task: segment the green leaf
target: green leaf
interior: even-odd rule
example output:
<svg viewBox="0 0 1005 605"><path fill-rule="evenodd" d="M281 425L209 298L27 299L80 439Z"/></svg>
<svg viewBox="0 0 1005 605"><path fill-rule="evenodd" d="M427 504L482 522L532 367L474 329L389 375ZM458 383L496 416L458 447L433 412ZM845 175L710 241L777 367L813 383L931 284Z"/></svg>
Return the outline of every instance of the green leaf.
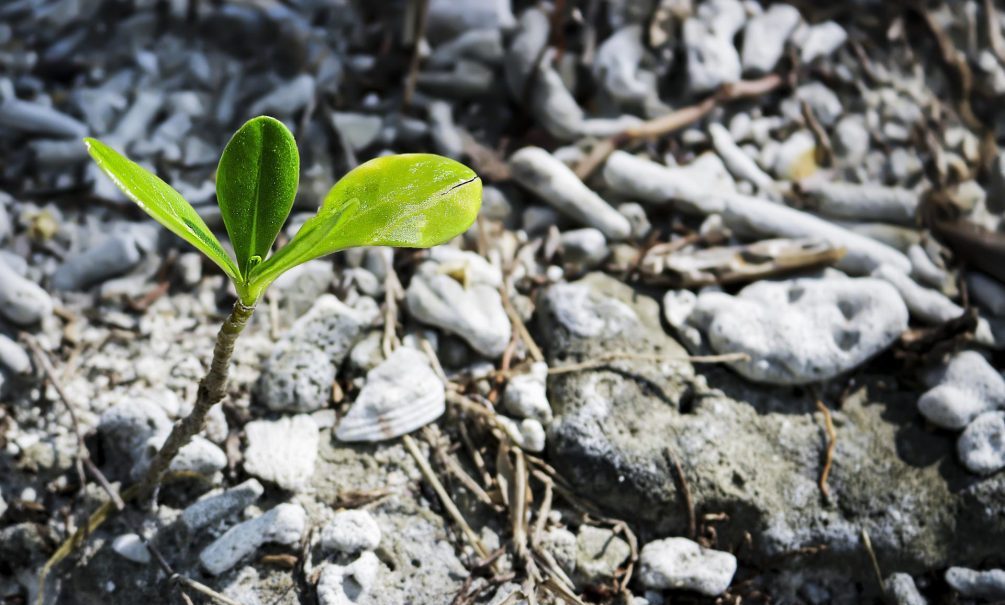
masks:
<svg viewBox="0 0 1005 605"><path fill-rule="evenodd" d="M241 282L238 268L197 212L178 192L155 175L98 140L86 137L84 141L91 156L102 171L111 178L115 185L154 219L199 250L217 264L236 283Z"/></svg>
<svg viewBox="0 0 1005 605"><path fill-rule="evenodd" d="M404 154L373 159L359 166L339 180L326 196L316 216L309 218L291 241L253 271L248 289L256 295L282 273L299 264L344 249L360 246L386 246L425 248L444 243L468 229L477 216L481 203L481 181L471 169L456 161L432 154Z"/></svg>
<svg viewBox="0 0 1005 605"><path fill-rule="evenodd" d="M252 258L265 259L289 214L297 191L299 176L299 155L294 137L282 122L268 116L260 116L247 121L233 136L224 150L217 169L217 198L224 223L234 249L241 275L247 278Z"/></svg>

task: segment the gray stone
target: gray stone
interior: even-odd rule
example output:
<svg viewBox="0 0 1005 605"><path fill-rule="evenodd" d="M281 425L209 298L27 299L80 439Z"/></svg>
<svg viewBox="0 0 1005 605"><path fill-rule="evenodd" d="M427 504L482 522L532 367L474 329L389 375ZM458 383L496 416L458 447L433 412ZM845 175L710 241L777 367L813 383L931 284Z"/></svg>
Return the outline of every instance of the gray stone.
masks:
<svg viewBox="0 0 1005 605"><path fill-rule="evenodd" d="M264 492L264 488L257 480L253 478L231 488L203 497L183 510L180 517L181 522L189 532L194 532L242 511L261 497Z"/></svg>
<svg viewBox="0 0 1005 605"><path fill-rule="evenodd" d="M728 588L736 571L737 563L736 557L731 553L705 548L694 542L685 538L668 538L647 543L642 549L639 556L639 579L644 586L653 589L682 589L694 591L709 596L718 596Z"/></svg>
<svg viewBox="0 0 1005 605"><path fill-rule="evenodd" d="M957 444L957 452L962 463L972 472L982 475L990 475L1005 468L1005 412L984 412L971 421L959 438Z"/></svg>
<svg viewBox="0 0 1005 605"><path fill-rule="evenodd" d="M473 283L467 288L452 277L441 272L437 263L427 262L419 266L406 292L406 299L409 312L415 319L456 335L463 339L480 354L493 359L502 354L510 339L511 325L503 307L498 289L483 283Z"/></svg>
<svg viewBox="0 0 1005 605"><path fill-rule="evenodd" d="M434 145L438 152L451 158L460 158L464 152L464 145L462 136L460 131L453 121L452 106L444 101L433 101L429 107L429 132Z"/></svg>
<svg viewBox="0 0 1005 605"><path fill-rule="evenodd" d="M995 569L981 571L955 566L950 568L946 571L945 578L947 583L964 597L996 600L1005 598L1005 570Z"/></svg>
<svg viewBox="0 0 1005 605"><path fill-rule="evenodd" d="M81 290L111 277L119 276L136 266L143 257L134 238L128 235L113 235L103 239L95 246L77 254L70 255L57 269L52 277L52 286L57 289L70 291Z"/></svg>
<svg viewBox="0 0 1005 605"><path fill-rule="evenodd" d="M146 564L151 561L151 556L149 551L138 535L134 533L128 533L116 537L112 543L112 549L122 557L135 563Z"/></svg>
<svg viewBox="0 0 1005 605"><path fill-rule="evenodd" d="M218 575L232 568L243 559L254 553L262 544L275 543L290 546L298 543L306 527L307 520L305 511L300 505L285 503L279 505L262 515L234 526L204 549L198 557L203 568L212 575Z"/></svg>
<svg viewBox="0 0 1005 605"><path fill-rule="evenodd" d="M907 249L908 258L910 259L912 266L911 276L918 280L918 281L938 289L942 288L954 278L945 269L940 258L938 265L925 249L920 245L913 245ZM1005 288L1002 293L1005 294Z"/></svg>
<svg viewBox="0 0 1005 605"><path fill-rule="evenodd" d="M376 520L366 510L344 510L336 513L321 532L321 546L329 552L336 551L348 554L354 554L361 551L371 551L376 549L380 542L381 532Z"/></svg>
<svg viewBox="0 0 1005 605"><path fill-rule="evenodd" d="M894 289L882 281L865 278L852 280L803 278L778 282L762 281L746 287L735 296L717 292L707 292L699 296L690 322L706 333L710 345L718 353L747 353L751 360L730 363L732 367L751 380L776 384L803 384L829 379L860 365L890 345L907 326L907 310Z"/></svg>
<svg viewBox="0 0 1005 605"><path fill-rule="evenodd" d="M787 40L802 20L798 10L787 4L773 4L769 9L748 21L744 31L744 39L741 54L742 71L758 75L767 73L773 70L783 54Z"/></svg>
<svg viewBox="0 0 1005 605"><path fill-rule="evenodd" d="M503 29L510 29L517 23L512 11L510 0L471 0L467 2L459 3L449 0L431 0L428 10L427 30L433 40L448 40L468 30Z"/></svg>
<svg viewBox="0 0 1005 605"><path fill-rule="evenodd" d="M546 424L552 420L552 411L547 398L546 387L548 372L548 365L543 362L536 362L532 364L529 372L515 375L508 380L503 398L503 405L507 412L521 418L532 418Z"/></svg>
<svg viewBox="0 0 1005 605"><path fill-rule="evenodd" d="M6 264L5 260L0 257L0 315L17 325L26 326L36 323L52 315L53 307L53 301L49 294L35 283L18 274Z"/></svg>
<svg viewBox="0 0 1005 605"><path fill-rule="evenodd" d="M419 73L416 80L420 89L432 95L460 99L484 96L494 91L496 87L496 74L494 70L479 61L464 59L458 59L449 70L425 71Z"/></svg>
<svg viewBox="0 0 1005 605"><path fill-rule="evenodd" d="M335 127L340 133L353 151L358 151L367 147L376 141L384 122L379 116L364 114L344 112L333 112L331 118Z"/></svg>
<svg viewBox="0 0 1005 605"><path fill-rule="evenodd" d="M244 453L244 469L251 475L265 481L273 483L286 490L297 491L305 488L313 476L319 439L317 424L310 415L298 415L274 420L256 420L244 425L248 443Z"/></svg>
<svg viewBox="0 0 1005 605"><path fill-rule="evenodd" d="M316 85L314 77L308 74L300 74L287 82L283 83L251 104L247 111L249 115L267 114L282 118L292 116L312 102L314 98Z"/></svg>
<svg viewBox="0 0 1005 605"><path fill-rule="evenodd" d="M219 447L203 437L196 435L191 441L181 448L168 467L169 472L187 473L206 476L210 476L227 466L227 456ZM146 472L156 452L162 447L168 436L169 431L162 431L149 438L131 472L133 479L140 480Z"/></svg>
<svg viewBox="0 0 1005 605"><path fill-rule="evenodd" d="M319 297L309 311L297 320L276 346L264 364L261 376L256 385L256 396L271 410L286 412L310 412L324 407L329 400L337 369L354 345L366 332L379 313L375 301L364 297L353 307L349 307L331 295L326 294Z"/></svg>
<svg viewBox="0 0 1005 605"><path fill-rule="evenodd" d="M26 374L32 369L31 360L27 352L15 341L3 334L0 334L0 370L4 369L14 374Z"/></svg>
<svg viewBox="0 0 1005 605"><path fill-rule="evenodd" d="M988 362L982 355L973 351L963 351L953 356L946 365L927 373L924 381L931 388L918 399L918 409L932 424L949 429L962 429L980 414L1005 407L1005 379Z"/></svg>
<svg viewBox="0 0 1005 605"><path fill-rule="evenodd" d="M539 59L547 43L550 30L550 21L548 16L542 9L535 7L529 7L520 14L517 33L513 38L508 49L504 63L505 78L512 97L516 99L525 99L527 81L536 68Z"/></svg>
<svg viewBox="0 0 1005 605"><path fill-rule="evenodd" d="M107 410L101 415L98 426L98 432L101 437L106 457L114 468L123 471L131 470L134 464L142 458L149 439L159 433L170 430L171 423L163 407L150 396L139 395L129 397Z"/></svg>
<svg viewBox="0 0 1005 605"><path fill-rule="evenodd" d="M884 589L888 597L892 601L894 605L927 605L927 600L921 595L916 586L913 579L909 574L903 573L893 573L884 580Z"/></svg>
<svg viewBox="0 0 1005 605"><path fill-rule="evenodd" d="M631 549L627 542L614 534L613 530L583 524L576 535L576 564L573 578L576 583L577 589L581 590L610 581L619 567L631 555Z"/></svg>
<svg viewBox="0 0 1005 605"><path fill-rule="evenodd" d="M792 114L798 122L802 114L800 104L806 103L815 116L825 128L832 128L844 112L844 106L836 93L819 81L812 81L798 87L792 101L795 105Z"/></svg>
<svg viewBox="0 0 1005 605"><path fill-rule="evenodd" d="M571 577L575 573L577 557L577 536L566 528L558 527L552 527L544 532L540 542L542 548L552 556L566 575Z"/></svg>
<svg viewBox="0 0 1005 605"><path fill-rule="evenodd" d="M966 275L966 280L970 294L976 301L994 315L999 316L1005 316L1005 284L986 275L975 271L969 271Z"/></svg>
<svg viewBox="0 0 1005 605"><path fill-rule="evenodd" d="M563 261L587 268L592 268L597 266L605 260L608 255L607 242L602 232L594 228L582 228L562 232L560 238L562 249Z"/></svg>
<svg viewBox="0 0 1005 605"><path fill-rule="evenodd" d="M514 179L560 211L584 225L595 227L611 240L623 240L628 238L631 233L631 226L628 220L590 189L563 163L546 151L537 147L526 147L511 155L510 162Z"/></svg>
<svg viewBox="0 0 1005 605"><path fill-rule="evenodd" d="M594 75L600 84L611 97L621 102L630 103L639 103L656 94L654 82L641 78L639 72L639 65L645 53L642 37L642 28L638 25L631 25L614 32L598 47L593 66Z"/></svg>
<svg viewBox="0 0 1005 605"><path fill-rule="evenodd" d="M885 281L894 286L907 306L912 316L923 323L934 325L938 325L961 316L964 312L963 308L955 304L944 295L936 290L921 286L909 276L898 269L887 265L882 265L872 272L872 276Z"/></svg>
<svg viewBox="0 0 1005 605"><path fill-rule="evenodd" d="M427 65L440 67L445 66L450 66L460 59L473 59L487 64L496 65L502 63L504 55L501 32L497 29L476 29L463 32L451 41L437 46L427 61Z"/></svg>
<svg viewBox="0 0 1005 605"><path fill-rule="evenodd" d="M21 132L79 139L88 133L88 127L78 120L51 107L40 104L12 98L0 101L0 126Z"/></svg>

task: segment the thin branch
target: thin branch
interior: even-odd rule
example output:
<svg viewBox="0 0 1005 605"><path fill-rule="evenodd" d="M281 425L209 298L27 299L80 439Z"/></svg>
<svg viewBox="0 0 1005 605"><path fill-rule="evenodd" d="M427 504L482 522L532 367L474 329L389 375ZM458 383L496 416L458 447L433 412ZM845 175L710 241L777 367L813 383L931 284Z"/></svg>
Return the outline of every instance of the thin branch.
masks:
<svg viewBox="0 0 1005 605"><path fill-rule="evenodd" d="M681 493L684 506L687 513L688 521L688 537L693 540L697 540L697 526L695 509L688 481L678 460L673 454L670 448L664 448L664 455L671 467L673 471Z"/></svg>

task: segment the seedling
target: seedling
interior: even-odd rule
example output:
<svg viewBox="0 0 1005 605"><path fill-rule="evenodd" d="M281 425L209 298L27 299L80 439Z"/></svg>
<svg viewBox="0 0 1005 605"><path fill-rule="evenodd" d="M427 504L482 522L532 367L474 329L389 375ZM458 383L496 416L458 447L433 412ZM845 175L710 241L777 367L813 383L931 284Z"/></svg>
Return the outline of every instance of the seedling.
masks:
<svg viewBox="0 0 1005 605"><path fill-rule="evenodd" d="M206 414L225 394L229 362L237 340L267 287L283 273L304 262L352 247L371 246L426 248L441 244L464 232L474 222L481 204L481 181L471 169L454 160L431 154L403 154L372 159L349 172L330 189L316 215L306 221L293 238L270 256L270 251L291 210L298 186L299 156L294 137L281 121L261 115L245 123L233 136L223 152L217 170L217 199L235 257L231 257L191 205L163 180L96 139L84 139L91 157L124 193L154 219L203 253L221 268L234 285L239 298L219 331L209 370L200 383L192 413L176 423L163 447L159 450L135 493L144 496L157 486L175 455L204 426Z"/></svg>

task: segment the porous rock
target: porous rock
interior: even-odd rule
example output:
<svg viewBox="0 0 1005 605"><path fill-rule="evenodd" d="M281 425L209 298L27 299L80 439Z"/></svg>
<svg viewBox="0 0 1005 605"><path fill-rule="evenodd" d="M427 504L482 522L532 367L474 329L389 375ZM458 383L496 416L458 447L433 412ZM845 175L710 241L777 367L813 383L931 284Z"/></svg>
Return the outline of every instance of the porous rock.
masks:
<svg viewBox="0 0 1005 605"><path fill-rule="evenodd" d="M709 596L717 596L723 593L731 583L737 567L736 557L730 553L705 548L687 538L669 538L650 542L643 547L639 556L639 580L649 589L681 589L690 590Z"/></svg>
<svg viewBox="0 0 1005 605"><path fill-rule="evenodd" d="M275 420L256 420L244 425L248 443L244 453L244 469L250 474L264 481L273 483L286 490L294 491L305 488L313 475L319 439L317 424L310 415L299 415Z"/></svg>
<svg viewBox="0 0 1005 605"><path fill-rule="evenodd" d="M918 399L918 409L932 424L949 429L962 429L981 413L1005 407L1005 379L988 362L983 356L974 351L963 351L951 357L945 365L925 373L925 382L931 388Z"/></svg>
<svg viewBox="0 0 1005 605"><path fill-rule="evenodd" d="M235 525L205 548L199 555L200 563L207 572L213 575L218 575L230 569L243 559L251 555L263 544L272 543L291 545L298 543L305 528L307 520L306 513L301 505L285 503L277 506L261 516Z"/></svg>

